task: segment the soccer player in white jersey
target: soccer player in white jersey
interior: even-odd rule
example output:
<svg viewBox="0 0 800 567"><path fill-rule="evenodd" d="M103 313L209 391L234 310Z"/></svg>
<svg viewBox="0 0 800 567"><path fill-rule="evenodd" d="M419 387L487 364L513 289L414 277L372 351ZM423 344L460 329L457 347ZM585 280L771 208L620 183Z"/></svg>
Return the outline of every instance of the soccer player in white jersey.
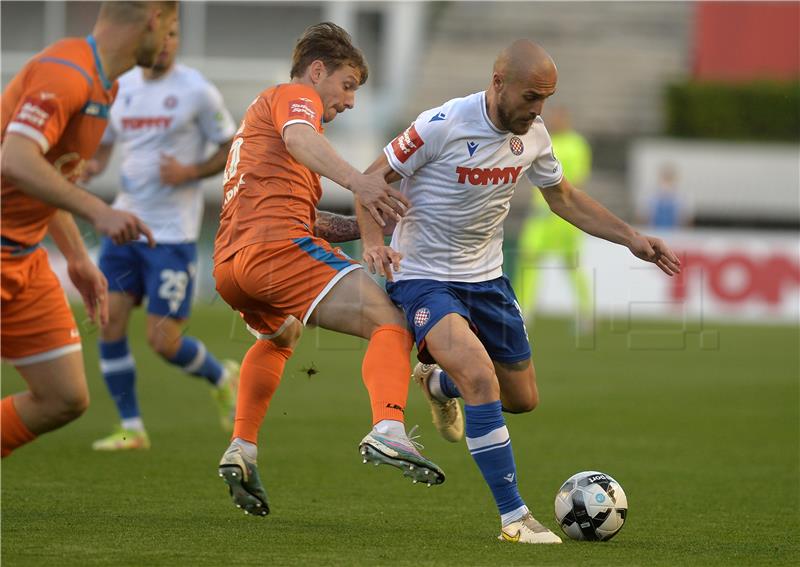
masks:
<svg viewBox="0 0 800 567"><path fill-rule="evenodd" d="M393 301L401 306L415 335L421 362L413 373L432 406L435 424L446 439L457 442L464 434L460 408L455 398L463 397L467 445L494 497L501 516L501 541L526 543L561 543L560 538L534 519L518 492L516 470L508 431L501 411L517 413L534 410L539 400L529 341L515 296L502 270L502 227L516 183L524 175L541 188L552 211L588 233L628 247L637 257L655 264L669 276L679 271L679 260L660 239L640 234L584 193L577 190L564 178L541 116L544 101L555 92L557 77L555 64L543 48L527 40L518 40L502 52L496 61L488 89L423 112L407 130L391 142L368 171L389 167L387 181L401 180L401 191L412 204L394 231L390 250L384 247L380 229L362 208L364 256L370 270L388 276L387 289Z"/></svg>
<svg viewBox="0 0 800 567"><path fill-rule="evenodd" d="M101 371L121 418L121 425L110 436L94 441L93 449L110 451L148 448L150 443L140 415L135 387L136 367L128 346L127 329L131 310L147 297L147 336L150 346L168 362L211 383L223 428L231 430L238 365L232 361L219 362L198 339L181 333L190 312L196 269L196 246L204 204L199 180L222 171L236 127L217 89L196 70L174 63L179 41L177 21L170 31L166 45L152 68L136 68L121 77L119 95L110 112L109 124L91 170L94 175L105 169L114 143L122 150L121 191L112 206L138 214L151 228L158 246L150 249L144 241L116 246L109 238L102 241L99 266L110 283L109 322L102 328L99 346ZM208 143L218 146L209 157L205 158Z"/></svg>

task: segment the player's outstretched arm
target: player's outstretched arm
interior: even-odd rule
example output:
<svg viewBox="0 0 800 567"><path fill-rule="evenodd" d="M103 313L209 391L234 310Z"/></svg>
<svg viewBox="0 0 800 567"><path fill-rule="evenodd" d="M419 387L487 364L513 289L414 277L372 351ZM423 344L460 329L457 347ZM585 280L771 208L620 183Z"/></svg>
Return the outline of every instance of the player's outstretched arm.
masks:
<svg viewBox="0 0 800 567"><path fill-rule="evenodd" d="M576 190L565 177L558 185L541 189L542 193L552 211L585 232L612 242L626 246L634 255L643 260L654 263L665 273L670 276L680 272L680 261L660 238L640 234L584 192Z"/></svg>
<svg viewBox="0 0 800 567"><path fill-rule="evenodd" d="M91 260L89 256L77 226L71 213L61 210L56 213L48 225L49 234L67 261L67 269L69 277L81 295L89 317L93 321L99 319L100 325L105 325L108 321L108 286L106 278Z"/></svg>
<svg viewBox="0 0 800 567"><path fill-rule="evenodd" d="M145 235L153 246L155 243L151 233L145 224L136 216L126 212L114 210L97 197L68 181L45 159L37 142L23 135L11 132L7 134L2 146L2 156L0 166L5 177L26 193L56 207L81 216L90 221L98 232L110 237L117 244L137 239L141 235Z"/></svg>
<svg viewBox="0 0 800 567"><path fill-rule="evenodd" d="M305 122L288 125L283 131L283 138L288 152L300 163L319 174L350 190L360 200L380 226L384 226L383 215L390 216L399 219L410 204L399 192L388 185L379 171L365 175L359 172L339 155L326 139Z"/></svg>

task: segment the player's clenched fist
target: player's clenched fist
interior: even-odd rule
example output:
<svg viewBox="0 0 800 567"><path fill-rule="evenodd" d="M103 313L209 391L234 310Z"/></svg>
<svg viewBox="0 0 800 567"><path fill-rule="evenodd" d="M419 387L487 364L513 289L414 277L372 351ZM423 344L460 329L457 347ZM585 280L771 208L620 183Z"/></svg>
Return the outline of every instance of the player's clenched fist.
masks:
<svg viewBox="0 0 800 567"><path fill-rule="evenodd" d="M106 212L93 220L94 228L102 234L110 238L116 244L122 244L139 239L139 235L144 235L147 239L150 247L154 247L156 243L154 238L149 228L145 225L143 221L133 214L128 212L108 208Z"/></svg>
<svg viewBox="0 0 800 567"><path fill-rule="evenodd" d="M392 273L400 271L400 261L404 255L387 246L382 245L364 248L363 259L371 273L380 275L384 277L389 281L393 281L393 277Z"/></svg>

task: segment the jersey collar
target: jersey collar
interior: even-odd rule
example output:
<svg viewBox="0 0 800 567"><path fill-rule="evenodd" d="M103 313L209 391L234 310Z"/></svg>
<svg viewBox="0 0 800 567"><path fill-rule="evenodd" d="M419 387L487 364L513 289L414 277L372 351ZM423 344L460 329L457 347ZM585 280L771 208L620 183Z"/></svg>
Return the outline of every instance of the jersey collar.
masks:
<svg viewBox="0 0 800 567"><path fill-rule="evenodd" d="M505 132L497 128L493 123L488 115L486 104L487 104L486 97L486 91L481 91L479 99L479 104L481 109L481 113L486 123L491 130L498 134L508 134L508 132Z"/></svg>
<svg viewBox="0 0 800 567"><path fill-rule="evenodd" d="M89 44L92 50L96 67L102 84L105 90L109 90L112 87L113 83L109 81L105 74L99 55L95 38L91 34L86 36L86 40Z"/></svg>

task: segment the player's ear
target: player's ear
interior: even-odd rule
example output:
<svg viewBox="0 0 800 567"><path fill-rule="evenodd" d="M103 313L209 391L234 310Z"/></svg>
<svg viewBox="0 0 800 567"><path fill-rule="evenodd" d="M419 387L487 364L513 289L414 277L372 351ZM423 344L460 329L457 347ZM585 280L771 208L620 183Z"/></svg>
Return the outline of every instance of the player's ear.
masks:
<svg viewBox="0 0 800 567"><path fill-rule="evenodd" d="M495 91L498 92L502 90L504 83L504 78L500 73L494 72L492 76L492 85Z"/></svg>
<svg viewBox="0 0 800 567"><path fill-rule="evenodd" d="M155 3L150 11L147 22L147 31L152 32L159 30L164 23L162 20L163 13L163 9L156 4Z"/></svg>
<svg viewBox="0 0 800 567"><path fill-rule="evenodd" d="M309 75L312 81L315 85L321 81L327 74L324 63L320 60L314 60L309 67Z"/></svg>

